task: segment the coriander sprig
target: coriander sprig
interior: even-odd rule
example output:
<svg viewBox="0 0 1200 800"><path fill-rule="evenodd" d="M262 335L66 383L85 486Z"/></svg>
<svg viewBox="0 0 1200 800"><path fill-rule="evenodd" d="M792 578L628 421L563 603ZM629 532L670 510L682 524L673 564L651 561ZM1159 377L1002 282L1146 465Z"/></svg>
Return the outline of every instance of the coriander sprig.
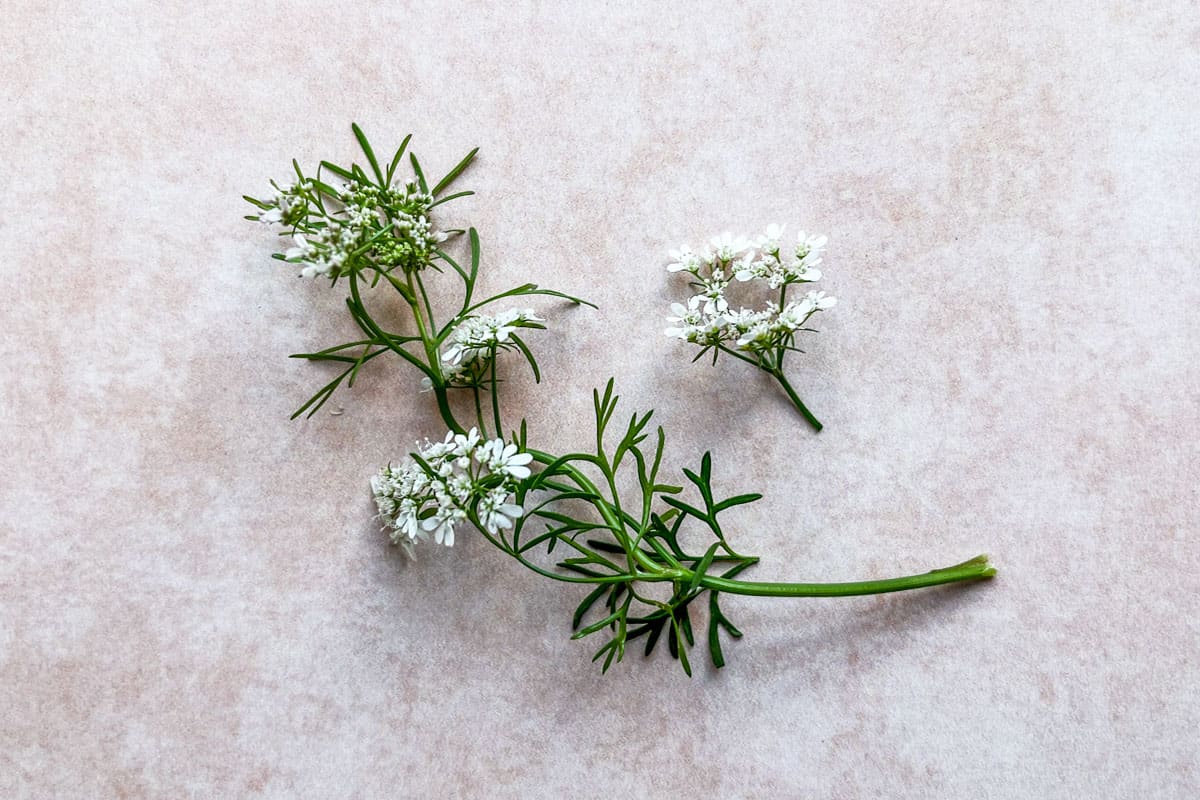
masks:
<svg viewBox="0 0 1200 800"><path fill-rule="evenodd" d="M827 597L882 593L991 577L996 572L984 555L945 569L900 578L846 583L780 583L744 581L739 576L760 559L734 551L720 515L730 509L762 499L756 492L717 499L710 453L703 456L698 471L682 470L692 490L660 480L666 433L661 426L650 428L653 412L633 413L623 425L615 421L619 402L612 379L593 395L594 449L557 455L530 447L525 419L506 436L498 363L505 352L526 359L538 383L542 374L525 334L546 327L531 308L484 311L498 301L542 295L591 306L580 298L527 283L481 300L474 298L482 254L477 231L438 228L433 209L471 192L445 193L475 157L474 149L430 189L415 154L408 153L414 179L401 186L394 179L411 137L407 137L384 170L358 125L352 128L371 170L324 161L310 178L293 162L297 180L285 186L274 183L267 199L245 198L260 210L249 218L281 226L293 245L276 257L299 267L300 275L347 283L347 309L363 338L293 357L336 363L342 371L295 412L312 416L344 383L351 387L366 363L388 352L416 367L448 430L443 439L422 444L403 461L383 467L371 483L380 518L393 541L411 555L418 540L452 546L459 528L470 528L529 570L556 581L592 586L573 613L574 640L598 636L604 641L594 656L605 670L623 659L629 641L644 638L648 655L665 636L667 650L690 676L689 648L694 645L693 610L707 606L707 644L714 666L725 665L721 634L742 637L719 604L722 594L786 597ZM439 325L426 283L434 272L457 276L463 283L463 300ZM391 289L416 333L386 331L366 303ZM793 348L786 337L774 343L774 373L782 382L782 352ZM450 248L465 232L467 254L460 264ZM452 397L468 399L464 423ZM777 317L786 311L786 280ZM683 544L701 539L704 549Z"/></svg>
<svg viewBox="0 0 1200 800"><path fill-rule="evenodd" d="M712 239L709 246L694 253L687 245L670 252L669 272L684 272L692 276L689 284L696 292L685 305L674 302L666 335L701 346L693 362L712 352L714 365L722 353L762 369L778 381L802 416L819 432L823 427L798 396L782 370L787 352L804 353L796 345L797 333L816 331L806 326L813 314L833 307L837 299L813 290L798 300L788 301L790 287L819 281L823 273L818 269L828 237L798 232L794 246L786 252L782 245L783 226L772 224L756 240L726 233ZM767 285L772 296L760 310L732 308L725 293L733 281Z"/></svg>

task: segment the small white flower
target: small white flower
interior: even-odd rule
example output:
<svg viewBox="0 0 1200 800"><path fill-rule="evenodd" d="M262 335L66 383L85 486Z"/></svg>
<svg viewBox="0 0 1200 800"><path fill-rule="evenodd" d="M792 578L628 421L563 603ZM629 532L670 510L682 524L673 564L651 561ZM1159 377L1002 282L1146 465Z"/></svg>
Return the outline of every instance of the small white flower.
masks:
<svg viewBox="0 0 1200 800"><path fill-rule="evenodd" d="M487 445L480 452L486 454L486 464L491 472L510 476L519 480L528 478L532 472L527 465L532 461L532 454L520 452L518 447L513 443L505 444L504 439L496 439L489 443L491 452L488 454Z"/></svg>
<svg viewBox="0 0 1200 800"><path fill-rule="evenodd" d="M287 250L285 254L285 258L290 261L300 259L305 259L309 256L315 253L315 247L307 241L303 233L297 232L294 236L295 245Z"/></svg>
<svg viewBox="0 0 1200 800"><path fill-rule="evenodd" d="M691 300L696 300L704 303L703 313L709 316L718 315L723 313L728 310L728 303L721 290L707 289L699 295L694 296Z"/></svg>
<svg viewBox="0 0 1200 800"><path fill-rule="evenodd" d="M837 302L836 298L831 296L827 297L823 291L808 292L806 299L813 304L817 310L826 310L835 306Z"/></svg>
<svg viewBox="0 0 1200 800"><path fill-rule="evenodd" d="M818 269L802 265L803 268L794 273L794 280L802 282L815 282L820 280L823 276L822 272Z"/></svg>
<svg viewBox="0 0 1200 800"><path fill-rule="evenodd" d="M767 226L765 233L756 240L755 245L763 252L774 256L778 255L780 248L780 240L783 234L784 226L773 223Z"/></svg>
<svg viewBox="0 0 1200 800"><path fill-rule="evenodd" d="M666 266L669 272L687 271L694 274L698 272L701 266L701 260L700 256L693 252L686 246L681 246L679 249L670 251L669 255L674 261Z"/></svg>
<svg viewBox="0 0 1200 800"><path fill-rule="evenodd" d="M507 502L509 494L505 488L498 488L488 493L480 500L477 511L480 520L488 532L494 535L502 528L508 529L513 527L513 520L520 518L524 514L524 510L521 506Z"/></svg>
<svg viewBox="0 0 1200 800"><path fill-rule="evenodd" d="M297 188L294 184L281 189L272 182L271 189L272 199L269 208L261 211L258 218L262 224L282 223L287 215Z"/></svg>
<svg viewBox="0 0 1200 800"><path fill-rule="evenodd" d="M406 499L402 503L396 518L395 527L396 531L411 541L417 539L420 533L420 523L416 511L415 503L410 499Z"/></svg>
<svg viewBox="0 0 1200 800"><path fill-rule="evenodd" d="M754 311L743 308L736 312L729 312L724 315L723 320L724 325L740 335L745 333L755 326L766 321L773 312L771 308L763 311Z"/></svg>
<svg viewBox="0 0 1200 800"><path fill-rule="evenodd" d="M306 263L300 273L301 277L306 278L314 278L328 273L331 268L329 264L313 263Z"/></svg>
<svg viewBox="0 0 1200 800"><path fill-rule="evenodd" d="M449 453L457 457L465 457L469 458L474 452L480 442L482 437L476 427L472 427L467 434L456 434L448 443L452 442L453 446Z"/></svg>
<svg viewBox="0 0 1200 800"><path fill-rule="evenodd" d="M446 492L449 498L460 505L466 504L470 499L475 487L474 482L468 474L458 474L449 479ZM459 468L465 470L471 462L468 456L466 465L461 464L461 459L455 464Z"/></svg>
<svg viewBox="0 0 1200 800"><path fill-rule="evenodd" d="M799 308L804 309L805 313L809 313L826 310L835 306L837 301L835 297L826 297L824 292L815 291L811 291L799 302Z"/></svg>
<svg viewBox="0 0 1200 800"><path fill-rule="evenodd" d="M755 323L739 337L736 343L740 349L757 351L767 349L774 344L774 338L769 324L763 320Z"/></svg>
<svg viewBox="0 0 1200 800"><path fill-rule="evenodd" d="M797 244L794 252L797 259L803 260L808 259L819 259L820 255L828 241L826 236L814 234L810 236L803 231L799 231L797 235ZM814 260L809 263L816 263Z"/></svg>
<svg viewBox="0 0 1200 800"><path fill-rule="evenodd" d="M454 438L456 434L449 430L442 441L433 443L427 442L425 447L418 454L428 463L432 464L445 458L450 452L453 446Z"/></svg>
<svg viewBox="0 0 1200 800"><path fill-rule="evenodd" d="M794 331L801 327L813 311L812 307L804 300L798 302L792 301L777 315L775 324L780 330L789 332Z"/></svg>
<svg viewBox="0 0 1200 800"><path fill-rule="evenodd" d="M735 237L727 232L712 238L711 243L714 249L714 255L717 260L724 263L730 262L738 255L754 246L744 237Z"/></svg>
<svg viewBox="0 0 1200 800"><path fill-rule="evenodd" d="M679 303L672 303L671 310L674 316L666 317L668 322L677 323L664 330L666 336L687 340L689 333L703 323L703 316L699 309L700 297L696 296L690 299L686 307Z"/></svg>
<svg viewBox="0 0 1200 800"><path fill-rule="evenodd" d="M739 282L745 282L756 279L766 277L768 273L767 265L761 261L756 261L751 253L737 265L734 275Z"/></svg>
<svg viewBox="0 0 1200 800"><path fill-rule="evenodd" d="M434 540L437 544L452 547L454 542L455 526L459 521L466 518L466 514L461 509L449 505L440 507L435 515L423 521L421 525L423 530L427 532L432 532Z"/></svg>
<svg viewBox="0 0 1200 800"><path fill-rule="evenodd" d="M701 291L694 297L704 303L704 314L713 315L723 313L729 308L724 292L729 283L729 279L725 277L724 270L714 269L710 277L701 281Z"/></svg>

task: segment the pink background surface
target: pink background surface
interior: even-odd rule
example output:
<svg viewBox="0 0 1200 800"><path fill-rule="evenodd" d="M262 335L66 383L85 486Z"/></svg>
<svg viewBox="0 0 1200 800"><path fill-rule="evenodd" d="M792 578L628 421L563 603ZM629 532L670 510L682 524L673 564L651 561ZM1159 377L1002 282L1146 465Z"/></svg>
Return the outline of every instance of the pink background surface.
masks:
<svg viewBox="0 0 1200 800"><path fill-rule="evenodd" d="M1186 798L1200 795L1198 464L1200 18L1194 3L1067 3L693 6L474 4L8 4L0 37L3 160L0 406L0 795L7 797L777 797ZM462 183L480 192L453 212L481 229L489 288L531 280L595 299L599 313L538 303L553 328L535 339L548 380L539 388L514 364L510 413L529 415L532 439L548 451L587 445L591 388L615 374L631 407L658 409L674 470L713 449L719 488L767 496L733 517L735 542L765 557L755 579L859 579L922 571L990 551L1002 574L989 585L843 601L727 600L746 638L726 648L727 669L701 664L690 682L663 653L599 675L588 644L568 642L570 613L582 593L534 577L472 537L408 566L377 531L365 480L374 468L442 427L412 372L382 364L333 402L346 412L289 423L288 416L329 373L285 356L329 345L350 333L340 294L270 262L271 236L243 220L243 201L290 164L353 158L352 118L385 150L408 132L431 172L444 171L474 144L483 150ZM790 374L828 429L813 436L768 382L732 361L711 369L662 336L664 309L681 291L662 269L667 249L729 229L751 232L773 220L831 236L824 288L841 299Z"/></svg>

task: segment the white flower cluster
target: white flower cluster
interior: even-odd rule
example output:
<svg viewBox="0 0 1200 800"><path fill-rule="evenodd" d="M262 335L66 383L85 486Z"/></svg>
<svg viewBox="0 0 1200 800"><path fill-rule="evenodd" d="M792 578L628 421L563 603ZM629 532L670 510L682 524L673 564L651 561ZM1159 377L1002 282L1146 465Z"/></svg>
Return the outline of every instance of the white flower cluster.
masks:
<svg viewBox="0 0 1200 800"><path fill-rule="evenodd" d="M428 264L435 246L447 238L447 234L435 230L428 219L433 196L411 183L385 189L352 181L340 187L332 187L337 201L327 195L317 203L318 188L311 180L305 180L282 188L272 183L273 194L257 218L264 223L280 223L294 228L294 245L283 254L287 261L302 264L301 277L340 276L348 258L368 252L375 263L384 268L422 269Z"/></svg>
<svg viewBox="0 0 1200 800"><path fill-rule="evenodd" d="M450 336L452 343L442 357L443 361L456 364L488 357L492 348L504 346L510 342L510 337L517 328L532 327L529 323L539 323L543 321L532 309L517 309L513 308L495 315L481 315L469 317L461 322L452 332Z"/></svg>
<svg viewBox="0 0 1200 800"><path fill-rule="evenodd" d="M294 183L284 187L280 187L272 180L271 187L271 199L265 202L266 208L261 210L258 219L264 224L279 224L292 225L299 221L307 207L308 201L308 193L314 189L313 183L306 180L298 184Z"/></svg>
<svg viewBox="0 0 1200 800"><path fill-rule="evenodd" d="M534 310L513 308L495 315L481 314L465 318L452 330L448 338L450 345L442 354L442 372L450 386L475 386L482 380L491 361L492 353L517 347L512 338L515 331L521 328L544 329L543 319L536 316ZM432 389L432 382L425 377L421 382L425 390Z"/></svg>
<svg viewBox="0 0 1200 800"><path fill-rule="evenodd" d="M674 302L665 335L707 347L732 344L738 349L761 354L789 345L795 334L813 314L833 307L837 299L816 291L809 291L806 296L782 305L772 300L762 310L732 309L726 296L726 290L734 279L740 282L762 282L785 297L788 285L818 281L823 276L818 268L827 240L825 236L798 234L795 246L785 255L781 242L783 227L773 223L755 240L726 233L711 240L710 247L698 253L685 246L670 252L673 261L667 267L670 272L686 272L693 276L692 286L697 290L686 305Z"/></svg>
<svg viewBox="0 0 1200 800"><path fill-rule="evenodd" d="M519 481L529 476L532 457L504 439L484 440L476 428L465 434L448 433L442 442L428 443L399 467L385 466L371 481L375 502L393 543L404 545L411 556L411 545L431 534L438 545L453 546L457 524L470 518L494 536L500 529L509 529L525 510L510 501Z"/></svg>

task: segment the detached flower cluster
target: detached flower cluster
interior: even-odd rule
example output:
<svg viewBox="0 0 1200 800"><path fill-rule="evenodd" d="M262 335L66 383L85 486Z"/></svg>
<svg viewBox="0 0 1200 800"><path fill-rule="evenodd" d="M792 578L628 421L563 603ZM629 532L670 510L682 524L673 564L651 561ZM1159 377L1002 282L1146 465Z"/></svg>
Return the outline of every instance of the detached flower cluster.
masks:
<svg viewBox="0 0 1200 800"><path fill-rule="evenodd" d="M513 521L524 515L524 508L510 501L520 481L530 476L531 455L502 439L484 440L476 427L465 434L448 433L443 441L427 444L398 467L386 466L370 480L377 508L393 543L403 545L411 558L413 544L431 534L438 545L453 546L456 525L464 520L478 521L479 526L494 535L513 526Z"/></svg>
<svg viewBox="0 0 1200 800"><path fill-rule="evenodd" d="M837 299L825 296L824 292L810 291L800 300L785 301L789 285L815 282L823 276L818 267L827 237L799 232L795 246L785 254L781 244L783 226L772 224L755 241L726 233L712 239L709 247L698 253L685 246L670 252L673 261L666 268L672 272L687 272L695 279L690 283L697 291L686 305L674 302L665 335L710 348L726 348L731 344L739 350L759 354L790 348L794 335L815 312L833 308ZM771 301L761 310L741 309L733 311L726 296L726 290L735 278L739 282L764 282L769 288L780 292L780 302Z"/></svg>
<svg viewBox="0 0 1200 800"><path fill-rule="evenodd" d="M515 330L524 328L544 330L543 319L537 316L534 310L513 308L495 315L482 314L465 318L451 332L448 338L450 345L442 354L442 373L449 386L456 387L480 386L496 352L521 347L515 336ZM432 390L432 382L426 377L421 382L425 390Z"/></svg>
<svg viewBox="0 0 1200 800"><path fill-rule="evenodd" d="M423 269L431 260L436 246L447 238L447 234L434 229L429 219L434 196L419 190L415 183L384 188L353 180L339 187L319 186L309 178L284 187L272 183L272 194L269 199L257 202L261 211L257 219L266 224L276 223L293 228L294 245L283 254L286 261L303 265L300 274L304 277L328 276L334 278L344 273L349 258L366 254L383 269L398 267L406 271Z"/></svg>

